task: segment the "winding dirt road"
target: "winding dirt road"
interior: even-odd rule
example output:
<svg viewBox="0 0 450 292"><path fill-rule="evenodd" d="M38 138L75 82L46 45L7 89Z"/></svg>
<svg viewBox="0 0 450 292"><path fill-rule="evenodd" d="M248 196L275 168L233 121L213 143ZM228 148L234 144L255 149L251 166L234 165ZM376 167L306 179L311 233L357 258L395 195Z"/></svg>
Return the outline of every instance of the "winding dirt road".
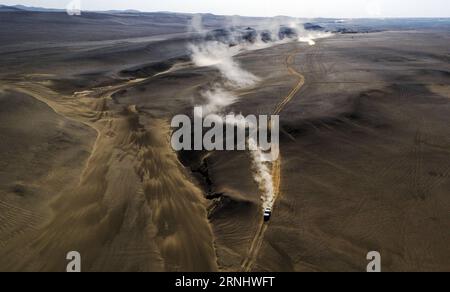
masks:
<svg viewBox="0 0 450 292"><path fill-rule="evenodd" d="M292 89L288 95L282 98L273 111L273 115L279 115L285 107L295 96L305 84L305 77L294 68L295 57L302 51L298 49L286 55L285 65L290 75L295 76L298 80L296 86ZM241 272L250 272L257 259L260 250L263 244L265 233L268 228L268 223L261 222L258 228L249 250L247 257L244 260L241 266ZM281 185L281 152L279 157L272 165L272 175L275 195L274 204L281 195L280 187Z"/></svg>

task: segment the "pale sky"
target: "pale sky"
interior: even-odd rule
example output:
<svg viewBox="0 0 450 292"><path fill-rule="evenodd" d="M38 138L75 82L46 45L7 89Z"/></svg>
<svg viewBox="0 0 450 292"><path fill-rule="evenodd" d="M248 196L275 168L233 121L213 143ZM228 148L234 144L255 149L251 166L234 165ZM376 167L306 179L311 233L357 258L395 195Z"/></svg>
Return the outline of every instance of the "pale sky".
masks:
<svg viewBox="0 0 450 292"><path fill-rule="evenodd" d="M125 0L76 0L81 2L81 10L119 10L134 9L144 11L164 11L198 13L210 13L224 15L263 16L271 16L282 15L298 17L322 17L345 18L372 17L450 17L450 0ZM1 4L10 5L19 4L31 6L54 8L65 8L72 0L0 0Z"/></svg>

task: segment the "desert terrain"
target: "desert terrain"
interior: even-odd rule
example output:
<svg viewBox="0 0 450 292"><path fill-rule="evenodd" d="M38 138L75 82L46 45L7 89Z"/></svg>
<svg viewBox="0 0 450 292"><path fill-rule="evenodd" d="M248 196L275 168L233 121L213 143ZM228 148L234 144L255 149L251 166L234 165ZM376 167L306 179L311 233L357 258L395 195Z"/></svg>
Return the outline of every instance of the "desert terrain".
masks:
<svg viewBox="0 0 450 292"><path fill-rule="evenodd" d="M87 13L75 18L62 13L5 11L0 13L0 75L0 271L65 271L68 251L80 251L83 271L365 271L368 251L380 251L385 271L450 271L450 105L450 21L445 19L375 20L355 20L344 23L323 19L313 21L331 34L314 42L288 41L240 51L231 58L244 70L256 78L250 86L230 87L218 66L197 66L188 45L203 41L205 33L231 25L226 17L203 15L203 31L190 29L192 15L147 13ZM170 121L177 113L192 116L193 106L205 103L205 94L218 84L222 84L238 99L225 107L228 112L280 115L280 158L270 166L275 198L272 219L267 225L262 222L261 189L255 181L251 155L246 151L173 151L170 142ZM261 26L267 19L241 18L238 24L244 28Z"/></svg>

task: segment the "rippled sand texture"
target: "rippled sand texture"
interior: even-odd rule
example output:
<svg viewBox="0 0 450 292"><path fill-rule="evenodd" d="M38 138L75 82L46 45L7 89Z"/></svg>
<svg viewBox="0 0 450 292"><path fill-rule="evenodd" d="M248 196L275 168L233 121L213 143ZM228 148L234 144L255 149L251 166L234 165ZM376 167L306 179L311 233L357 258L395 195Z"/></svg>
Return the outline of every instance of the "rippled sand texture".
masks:
<svg viewBox="0 0 450 292"><path fill-rule="evenodd" d="M174 152L170 145L170 119L177 114L192 115L193 106L204 103L202 93L225 81L215 67L194 67L187 55L187 45L194 36L185 32L187 19L182 15L157 19L155 15L128 17L92 14L74 20L58 14L51 14L44 25L38 14L30 13L20 18L10 15L1 18L0 47L0 257L0 271L66 271L66 253L73 250L81 252L82 271L366 271L366 254L373 250L381 251L383 271L450 271L449 227L450 191L450 114L448 52L449 30L436 27L357 34L341 34L317 41L315 46L294 42L242 53L232 57L243 69L258 77L258 82L250 88L231 89L237 100L226 111L245 114L280 114L280 159L271 165L276 198L271 221L262 225L261 193L253 177L251 156L248 151L220 152ZM38 23L42 34L29 34ZM207 28L216 28L220 23L212 19ZM373 25L385 28L387 20ZM72 25L60 25L68 20Z"/></svg>
<svg viewBox="0 0 450 292"><path fill-rule="evenodd" d="M83 270L126 270L175 271L179 270L208 271L216 269L215 256L212 244L212 235L206 218L205 203L200 190L191 182L189 175L179 163L176 154L171 150L168 137L170 132L166 121L155 119L147 125L141 124L135 106L130 106L117 112L108 108L109 95L104 92L98 97L74 95L64 97L44 87L18 83L14 90L31 96L46 103L64 117L84 123L97 131L98 135L90 155L75 187L65 189L53 199L50 219L26 234L20 234L9 240L5 250L9 255L2 258L2 266L9 270L63 270L65 266L65 255L68 250L77 250L83 255ZM26 220L29 215L24 211L16 216Z"/></svg>

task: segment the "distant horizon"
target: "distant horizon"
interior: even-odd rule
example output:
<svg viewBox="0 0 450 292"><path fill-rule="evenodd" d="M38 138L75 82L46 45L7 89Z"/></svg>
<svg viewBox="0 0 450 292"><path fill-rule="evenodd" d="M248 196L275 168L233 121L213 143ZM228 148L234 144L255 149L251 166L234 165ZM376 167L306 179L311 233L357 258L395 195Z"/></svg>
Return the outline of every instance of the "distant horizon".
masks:
<svg viewBox="0 0 450 292"><path fill-rule="evenodd" d="M282 16L298 18L366 19L396 19L419 18L450 18L450 3L446 0L337 0L315 0L315 2L298 0L246 0L244 5L242 0L230 0L226 2L213 0L193 0L188 2L180 0L167 0L163 3L150 3L139 0L130 0L126 2L115 0L94 0L88 1L80 0L81 4L81 10L89 12L124 11L138 11L144 13L153 13L162 12L192 14L210 14L226 16L259 17L271 17ZM64 10L72 0L26 0L22 1L12 0L3 1L0 5L11 6L21 5L29 7L60 10Z"/></svg>
<svg viewBox="0 0 450 292"><path fill-rule="evenodd" d="M99 13L112 11L123 12L155 13L170 13L175 14L198 15L211 15L229 17L236 16L240 17L257 18L272 18L283 17L305 19L333 19L335 20L340 19L344 20L359 19L371 19L375 20L392 19L450 19L450 16L403 16L381 17L372 16L356 17L329 17L319 16L315 17L297 16L284 15L266 16L246 15L242 15L220 14L208 12L191 12L169 11L160 10L156 11L145 11L129 8L131 9L121 9L99 10L89 10L85 9L81 11L92 13ZM53 9L53 13L60 13L65 11L65 8L48 7L40 6L29 5L19 4L6 4L0 3L0 6L15 7L21 6L29 8L48 10L47 12L51 13ZM47 11L41 11L45 13Z"/></svg>
<svg viewBox="0 0 450 292"><path fill-rule="evenodd" d="M197 15L211 15L225 17L234 17L234 16L246 18L274 18L281 17L303 19L321 19L344 20L361 20L365 19L376 20L383 20L388 19L392 20L397 19L450 19L450 17L430 16L408 16L400 17L402 16L394 17L329 17L310 17L282 15L268 16L231 15L203 12L199 13L193 12L164 11L143 11L135 9L126 9L122 10L116 9L109 10L83 10L83 12L88 13L104 13L112 11L116 12L123 12L150 13L169 13L174 14ZM50 11L42 11L42 13L65 13L65 9L61 8L48 7L32 6L28 6L20 4L11 5L7 5L0 3L0 6L4 6L13 7L22 5L28 8L44 9L48 9Z"/></svg>

